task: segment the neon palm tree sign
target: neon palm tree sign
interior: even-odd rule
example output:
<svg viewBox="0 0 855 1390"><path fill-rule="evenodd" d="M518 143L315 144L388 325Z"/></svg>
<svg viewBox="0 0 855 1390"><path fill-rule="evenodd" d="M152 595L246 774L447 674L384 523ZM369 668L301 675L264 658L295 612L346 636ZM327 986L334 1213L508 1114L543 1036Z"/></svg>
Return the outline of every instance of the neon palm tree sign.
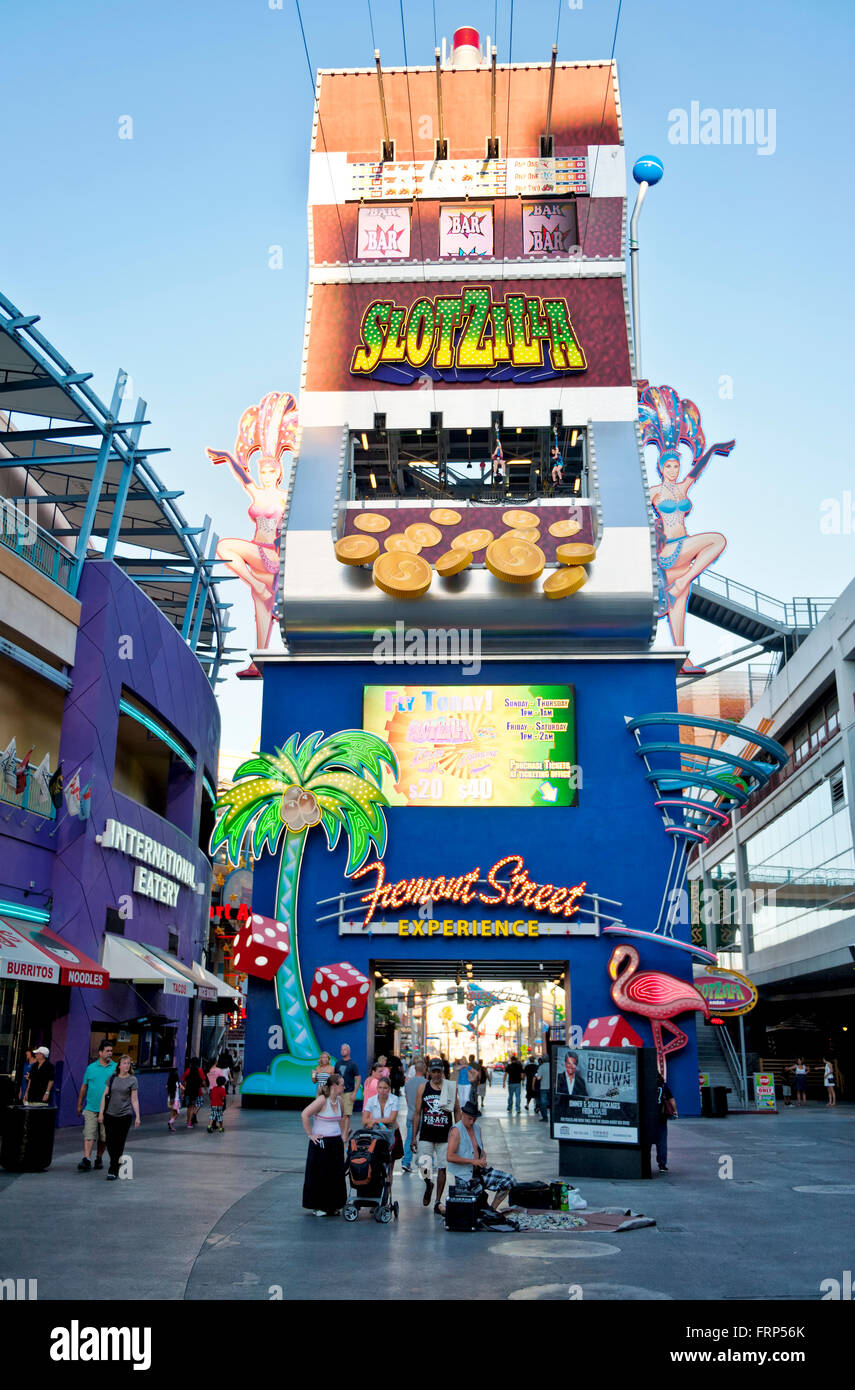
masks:
<svg viewBox="0 0 855 1390"><path fill-rule="evenodd" d="M299 878L307 835L314 826L322 825L329 850L335 849L344 827L349 855L345 872L348 877L364 864L373 846L379 858L385 851L388 833L383 808L389 805L380 788L384 767L399 777L397 756L379 736L360 730L344 730L327 737L316 731L301 742L296 734L272 755L258 754L236 768L233 787L216 802L217 821L211 839L212 854L225 844L230 859L236 863L247 839L256 859L267 849L272 855L281 845L276 895L276 917L289 927L291 951L275 975L276 998L287 1052L275 1058L267 1072L247 1075L241 1091L250 1094L314 1094L311 1077L320 1049L311 1021L300 971L297 913Z"/></svg>

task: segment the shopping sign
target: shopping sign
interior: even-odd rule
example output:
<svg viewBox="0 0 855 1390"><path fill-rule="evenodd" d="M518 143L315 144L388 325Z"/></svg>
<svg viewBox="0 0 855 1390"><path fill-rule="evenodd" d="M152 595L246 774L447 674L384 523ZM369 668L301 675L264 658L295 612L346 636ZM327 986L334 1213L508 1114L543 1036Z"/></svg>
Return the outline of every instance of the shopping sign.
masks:
<svg viewBox="0 0 855 1390"><path fill-rule="evenodd" d="M559 374L585 370L588 364L572 323L566 298L507 293L502 301L494 301L491 286L469 286L457 295L418 298L410 307L387 299L371 301L362 315L360 340L353 353L350 370L355 376L376 376L381 379L414 380L421 375L455 382L468 379L545 379Z"/></svg>
<svg viewBox="0 0 855 1390"><path fill-rule="evenodd" d="M758 1111L776 1109L775 1090L775 1081L773 1073L753 1073L755 1106Z"/></svg>
<svg viewBox="0 0 855 1390"><path fill-rule="evenodd" d="M745 976L733 970L720 970L710 966L701 975L694 977L693 985L709 1003L711 1013L734 1016L744 1014L753 1009L758 999L757 987Z"/></svg>

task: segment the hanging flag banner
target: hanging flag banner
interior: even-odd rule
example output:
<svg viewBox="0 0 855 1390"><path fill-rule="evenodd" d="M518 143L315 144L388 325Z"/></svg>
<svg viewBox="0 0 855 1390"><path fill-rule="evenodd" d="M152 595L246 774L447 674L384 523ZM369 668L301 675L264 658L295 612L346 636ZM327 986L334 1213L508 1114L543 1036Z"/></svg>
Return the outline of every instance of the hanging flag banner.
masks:
<svg viewBox="0 0 855 1390"><path fill-rule="evenodd" d="M567 254L576 242L576 226L575 205L571 202L550 202L539 201L522 203L523 251L524 256L562 256Z"/></svg>
<svg viewBox="0 0 855 1390"><path fill-rule="evenodd" d="M440 209L440 256L444 258L466 259L493 256L493 212L490 206L467 206L445 206Z"/></svg>
<svg viewBox="0 0 855 1390"><path fill-rule="evenodd" d="M362 259L378 259L383 260L404 259L410 257L410 209L406 207L360 207L358 218L358 237L357 258Z"/></svg>

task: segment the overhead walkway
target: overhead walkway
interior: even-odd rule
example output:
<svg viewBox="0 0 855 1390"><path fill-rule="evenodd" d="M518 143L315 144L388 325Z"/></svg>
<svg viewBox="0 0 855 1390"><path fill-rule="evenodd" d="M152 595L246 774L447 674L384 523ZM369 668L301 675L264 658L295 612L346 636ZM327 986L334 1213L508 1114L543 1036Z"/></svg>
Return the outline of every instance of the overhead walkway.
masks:
<svg viewBox="0 0 855 1390"><path fill-rule="evenodd" d="M725 630L749 643L761 643L767 650L780 652L783 661L787 660L834 603L834 599L799 597L787 602L775 598L726 577L715 571L708 571L691 587L688 608L691 615Z"/></svg>

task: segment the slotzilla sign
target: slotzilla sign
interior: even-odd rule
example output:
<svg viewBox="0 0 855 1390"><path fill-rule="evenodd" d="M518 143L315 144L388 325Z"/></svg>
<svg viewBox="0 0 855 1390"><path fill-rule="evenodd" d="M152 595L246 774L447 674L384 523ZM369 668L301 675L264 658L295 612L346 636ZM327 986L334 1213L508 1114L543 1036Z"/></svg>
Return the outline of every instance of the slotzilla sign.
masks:
<svg viewBox="0 0 855 1390"><path fill-rule="evenodd" d="M411 306L402 306L389 299L369 303L362 317L360 341L353 352L350 373L404 385L421 377L447 381L508 380L527 383L586 369L588 363L572 323L567 299L509 293L500 301L494 301L490 286L472 286L457 295L418 298Z"/></svg>
<svg viewBox="0 0 855 1390"><path fill-rule="evenodd" d="M736 1015L747 1013L756 1005L758 996L756 987L747 977L734 971L710 971L694 978L693 983L695 987L707 1001L713 1013Z"/></svg>

